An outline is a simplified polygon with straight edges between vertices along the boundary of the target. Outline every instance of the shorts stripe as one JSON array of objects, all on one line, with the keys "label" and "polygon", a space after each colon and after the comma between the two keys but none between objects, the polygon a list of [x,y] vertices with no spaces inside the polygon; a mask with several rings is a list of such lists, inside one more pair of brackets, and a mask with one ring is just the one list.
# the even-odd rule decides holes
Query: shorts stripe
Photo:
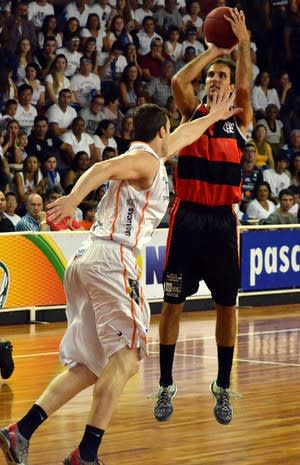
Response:
[{"label": "shorts stripe", "polygon": [[[134,309],[134,300],[132,294],[130,297],[130,308],[133,324],[132,334],[131,341],[131,346],[129,347],[134,347],[134,342],[135,344],[137,326],[136,321]],[[124,258],[124,249],[123,245],[120,245],[120,250],[121,262],[123,266],[123,273],[124,285],[125,295],[128,295],[128,286],[127,281],[128,283],[127,276],[127,271]]]},{"label": "shorts stripe", "polygon": [[116,206],[115,217],[113,221],[111,234],[110,235],[110,239],[113,240],[113,235],[115,231],[115,227],[118,216],[118,213],[119,197],[121,189],[122,185],[123,187],[124,182],[121,182],[116,193]]},{"label": "shorts stripe", "polygon": [[149,194],[150,196],[149,190],[146,195],[145,205],[144,206],[142,211],[141,216],[137,229],[135,244],[134,244],[133,248],[136,248],[138,241],[141,229],[141,225],[144,219],[146,209],[148,208],[149,202]]},{"label": "shorts stripe", "polygon": [[166,246],[165,263],[164,267],[165,266],[166,267],[168,260],[169,253],[171,240],[173,231],[174,224],[177,212],[179,208],[180,204],[180,201],[177,197],[172,208],[170,215],[170,219],[169,228]]}]

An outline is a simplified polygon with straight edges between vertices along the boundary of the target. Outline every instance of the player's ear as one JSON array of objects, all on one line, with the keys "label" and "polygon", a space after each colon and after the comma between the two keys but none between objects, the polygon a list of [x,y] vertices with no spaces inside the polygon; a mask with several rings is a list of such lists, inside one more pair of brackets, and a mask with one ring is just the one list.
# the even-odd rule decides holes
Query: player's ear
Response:
[{"label": "player's ear", "polygon": [[162,126],[159,130],[159,134],[160,138],[161,138],[163,139],[166,134],[166,130],[164,126]]}]

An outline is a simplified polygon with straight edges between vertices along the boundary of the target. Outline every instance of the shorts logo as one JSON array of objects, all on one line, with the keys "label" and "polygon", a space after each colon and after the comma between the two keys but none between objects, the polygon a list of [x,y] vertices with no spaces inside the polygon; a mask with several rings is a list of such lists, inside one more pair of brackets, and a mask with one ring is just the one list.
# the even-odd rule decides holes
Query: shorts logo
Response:
[{"label": "shorts logo", "polygon": [[230,134],[234,134],[234,123],[227,121],[229,122],[225,122],[223,126],[223,130],[227,133]]},{"label": "shorts logo", "polygon": [[173,297],[177,298],[180,297],[182,290],[182,274],[168,273],[166,274],[164,287],[165,295],[169,297]]},{"label": "shorts logo", "polygon": [[127,291],[130,296],[138,305],[140,304],[139,287],[139,281],[137,280],[129,279],[128,281],[129,283],[129,287],[128,285]]}]

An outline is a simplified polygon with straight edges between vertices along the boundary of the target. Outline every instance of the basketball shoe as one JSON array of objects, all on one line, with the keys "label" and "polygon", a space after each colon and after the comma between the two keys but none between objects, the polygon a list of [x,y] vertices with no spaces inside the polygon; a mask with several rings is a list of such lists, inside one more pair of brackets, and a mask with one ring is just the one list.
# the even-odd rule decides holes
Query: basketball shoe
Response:
[{"label": "basketball shoe", "polygon": [[154,408],[154,414],[155,418],[159,421],[165,421],[169,419],[173,412],[172,398],[176,395],[177,387],[175,383],[171,385],[166,387],[160,386],[157,392],[150,396],[156,398],[156,402]]},{"label": "basketball shoe", "polygon": [[0,446],[4,454],[6,461],[8,465],[28,465],[28,455],[29,441],[20,434],[18,429],[17,424],[11,424],[4,428],[0,429]]},{"label": "basketball shoe", "polygon": [[242,397],[241,395],[233,391],[229,388],[223,388],[218,386],[215,379],[210,386],[210,391],[213,396],[215,400],[214,414],[217,421],[221,424],[226,425],[230,423],[232,419],[233,413],[233,409],[231,403],[231,397]]},{"label": "basketball shoe", "polygon": [[80,456],[79,449],[79,447],[72,452],[71,453],[68,457],[63,460],[63,465],[104,465],[104,462],[101,461],[97,458],[95,461],[91,462],[83,460]]},{"label": "basketball shoe", "polygon": [[1,375],[3,379],[8,379],[12,374],[14,370],[14,363],[13,359],[12,354],[13,347],[11,342],[9,341],[1,341],[0,344],[0,367]]}]

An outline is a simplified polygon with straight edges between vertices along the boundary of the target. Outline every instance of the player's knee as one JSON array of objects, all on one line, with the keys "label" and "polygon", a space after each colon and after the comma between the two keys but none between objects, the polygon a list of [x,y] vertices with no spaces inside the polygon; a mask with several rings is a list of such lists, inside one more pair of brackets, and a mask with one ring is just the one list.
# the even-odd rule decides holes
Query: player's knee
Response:
[{"label": "player's knee", "polygon": [[178,303],[180,304],[175,303],[171,303],[165,302],[163,306],[162,312],[162,316],[167,318],[170,319],[180,319],[181,314],[183,310],[184,303]]}]

